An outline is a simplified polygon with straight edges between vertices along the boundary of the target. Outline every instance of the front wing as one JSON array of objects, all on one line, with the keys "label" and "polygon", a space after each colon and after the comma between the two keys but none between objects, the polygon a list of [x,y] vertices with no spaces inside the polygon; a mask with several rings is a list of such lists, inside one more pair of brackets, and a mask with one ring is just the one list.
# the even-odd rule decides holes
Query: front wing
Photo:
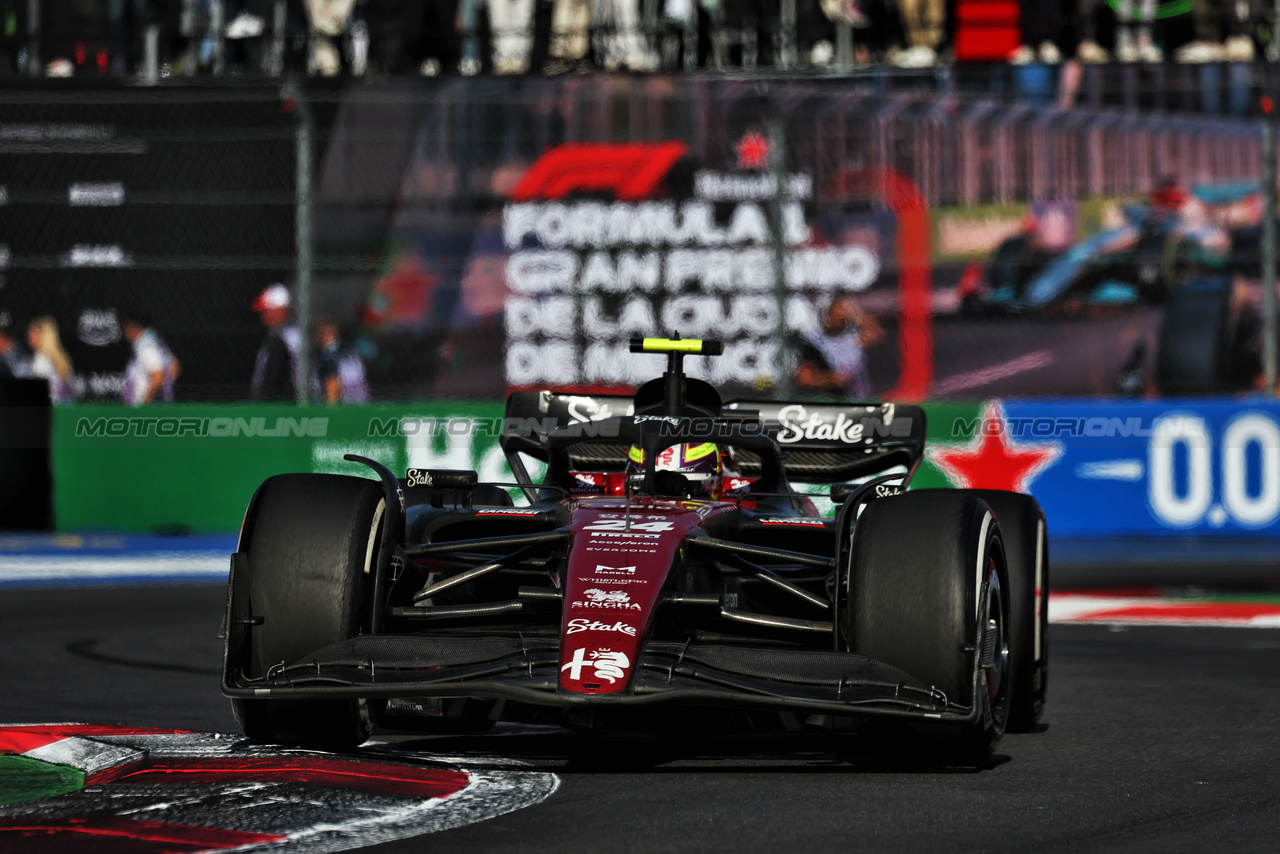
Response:
[{"label": "front wing", "polygon": [[[851,653],[748,647],[703,643],[649,642],[636,663],[630,692],[594,695],[559,690],[559,642],[555,639],[397,635],[366,635],[322,648],[294,664],[277,667],[260,679],[224,670],[223,692],[232,698],[281,699],[332,697],[466,697],[489,698],[560,708],[610,707],[667,703],[693,703],[833,715],[885,715],[961,723],[976,720],[979,710],[956,702],[890,665]],[[978,690],[978,664],[974,655],[974,692]]]}]

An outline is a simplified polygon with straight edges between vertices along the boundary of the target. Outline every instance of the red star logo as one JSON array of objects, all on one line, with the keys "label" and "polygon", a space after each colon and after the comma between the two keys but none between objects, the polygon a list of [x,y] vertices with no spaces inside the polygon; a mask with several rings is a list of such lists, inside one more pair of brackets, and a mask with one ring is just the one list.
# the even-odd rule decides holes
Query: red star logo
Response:
[{"label": "red star logo", "polygon": [[1003,409],[999,402],[991,402],[984,407],[979,431],[967,445],[945,446],[928,449],[927,456],[957,487],[1006,490],[1027,493],[1033,480],[1044,470],[1053,464],[1063,452],[1061,443],[1015,444],[1010,439]]},{"label": "red star logo", "polygon": [[771,143],[756,131],[750,131],[733,147],[738,157],[737,169],[767,169]]}]

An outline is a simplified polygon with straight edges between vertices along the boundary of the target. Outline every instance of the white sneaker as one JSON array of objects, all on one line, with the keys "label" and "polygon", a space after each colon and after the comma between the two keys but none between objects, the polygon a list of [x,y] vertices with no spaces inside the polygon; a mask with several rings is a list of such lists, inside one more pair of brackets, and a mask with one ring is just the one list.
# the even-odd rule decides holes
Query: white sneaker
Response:
[{"label": "white sneaker", "polygon": [[70,60],[63,58],[58,58],[48,63],[46,70],[46,76],[53,78],[68,78],[73,76],[74,72],[74,67]]},{"label": "white sneaker", "polygon": [[1209,42],[1197,41],[1186,45],[1176,51],[1175,56],[1180,63],[1202,63],[1217,62],[1223,59],[1223,46]]},{"label": "white sneaker", "polygon": [[1014,65],[1024,65],[1029,64],[1035,61],[1036,55],[1033,49],[1027,45],[1022,45],[1009,57],[1009,62]]},{"label": "white sneaker", "polygon": [[1241,35],[1229,38],[1223,45],[1223,60],[1230,62],[1252,62],[1255,56],[1254,41],[1248,36]]},{"label": "white sneaker", "polygon": [[1046,40],[1039,45],[1039,55],[1040,61],[1046,64],[1058,64],[1062,58],[1061,53],[1057,46],[1050,41]]},{"label": "white sneaker", "polygon": [[831,64],[834,58],[834,47],[830,41],[823,39],[815,43],[810,52],[810,64],[814,66],[827,66]]},{"label": "white sneaker", "polygon": [[936,64],[936,54],[933,49],[927,46],[916,46],[897,52],[891,59],[892,64],[902,68],[924,68],[931,67]]},{"label": "white sneaker", "polygon": [[1133,40],[1132,33],[1127,29],[1118,29],[1116,36],[1116,46],[1115,53],[1117,61],[1123,63],[1130,63],[1137,62],[1139,58],[1138,50]]},{"label": "white sneaker", "polygon": [[1077,57],[1081,62],[1093,64],[1108,63],[1111,58],[1109,53],[1103,48],[1095,42],[1091,40],[1084,40],[1078,45]]},{"label": "white sneaker", "polygon": [[334,77],[341,71],[341,57],[335,45],[327,38],[320,36],[315,36],[312,47],[314,68],[321,75],[325,77]]},{"label": "white sneaker", "polygon": [[225,38],[231,40],[259,37],[262,33],[264,28],[263,19],[243,11],[226,26]]},{"label": "white sneaker", "polygon": [[1163,53],[1160,48],[1149,42],[1140,44],[1137,49],[1138,57],[1138,61],[1145,63],[1159,63],[1163,61]]}]

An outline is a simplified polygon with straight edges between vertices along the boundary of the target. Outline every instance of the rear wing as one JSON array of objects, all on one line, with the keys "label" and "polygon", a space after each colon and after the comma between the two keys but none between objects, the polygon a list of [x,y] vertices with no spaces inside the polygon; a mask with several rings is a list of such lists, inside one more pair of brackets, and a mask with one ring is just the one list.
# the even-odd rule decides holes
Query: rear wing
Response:
[{"label": "rear wing", "polygon": [[[900,466],[912,472],[923,456],[926,424],[924,411],[918,406],[870,403],[839,403],[800,401],[733,400],[724,404],[720,413],[736,422],[759,419],[762,433],[777,441],[783,452],[783,466],[788,479],[803,483],[843,483]],[[547,462],[543,439],[557,428],[634,414],[633,397],[628,395],[578,394],[549,391],[519,391],[508,396],[500,444],[510,460],[518,451]],[[603,435],[593,440],[588,429],[582,443],[570,450],[573,468],[584,471],[623,470],[627,463],[628,444]],[[759,456],[748,448],[739,448],[732,453],[736,470],[746,477],[760,476],[762,468]]]},{"label": "rear wing", "polygon": [[[547,462],[547,452],[542,446],[543,440],[556,429],[574,424],[587,424],[634,413],[633,396],[627,395],[562,393],[545,390],[512,392],[507,398],[500,443],[509,458],[516,452],[526,453],[542,461]],[[580,465],[581,470],[620,470],[625,467],[629,446],[607,442],[594,444],[590,457],[599,457],[593,465]],[[617,449],[610,449],[609,444],[617,445]]]},{"label": "rear wing", "polygon": [[[783,452],[784,469],[789,479],[804,483],[841,483],[882,472],[899,465],[912,472],[923,457],[926,431],[925,413],[921,407],[888,403],[837,403],[802,401],[733,400],[725,403],[722,410],[727,414],[756,412],[766,434],[777,441]],[[746,476],[755,476],[759,467],[744,453],[735,455],[739,470]]]}]

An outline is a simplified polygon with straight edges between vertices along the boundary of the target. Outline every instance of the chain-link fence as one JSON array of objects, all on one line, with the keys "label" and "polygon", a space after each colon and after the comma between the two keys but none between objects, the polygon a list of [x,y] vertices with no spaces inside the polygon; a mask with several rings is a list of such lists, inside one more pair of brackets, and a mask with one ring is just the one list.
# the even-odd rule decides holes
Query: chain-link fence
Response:
[{"label": "chain-link fence", "polygon": [[[1150,390],[1167,299],[1187,276],[1209,268],[1239,272],[1257,304],[1261,155],[1257,122],[1166,113],[1135,113],[1097,102],[1074,108],[959,95],[952,86],[885,85],[880,75],[833,80],[697,76],[409,79],[292,89],[263,86],[7,91],[0,128],[1,309],[20,344],[28,322],[47,313],[57,320],[82,400],[118,397],[134,350],[123,338],[122,314],[147,316],[181,363],[177,400],[248,398],[266,330],[253,300],[273,281],[291,288],[298,374],[332,376],[379,399],[497,399],[513,387],[627,387],[642,377],[622,351],[630,334],[674,333],[727,339],[728,356],[693,369],[732,389],[869,394],[902,393],[909,372],[916,392],[958,398],[994,394],[1104,394]],[[828,389],[801,376],[840,312],[858,340],[845,370],[858,384]],[[315,399],[325,385],[304,378],[292,394]],[[331,323],[339,344],[315,336],[320,321]]]},{"label": "chain-link fence", "polygon": [[86,399],[119,398],[132,352],[121,324],[128,313],[152,325],[180,361],[179,387],[188,398],[243,397],[260,336],[249,304],[266,283],[292,279],[296,266],[295,225],[296,119],[276,88],[160,90],[11,91],[0,93],[0,178],[4,202],[0,207],[0,310],[7,316],[9,335],[26,347],[28,322],[45,315],[55,319],[74,369],[76,396]]}]

